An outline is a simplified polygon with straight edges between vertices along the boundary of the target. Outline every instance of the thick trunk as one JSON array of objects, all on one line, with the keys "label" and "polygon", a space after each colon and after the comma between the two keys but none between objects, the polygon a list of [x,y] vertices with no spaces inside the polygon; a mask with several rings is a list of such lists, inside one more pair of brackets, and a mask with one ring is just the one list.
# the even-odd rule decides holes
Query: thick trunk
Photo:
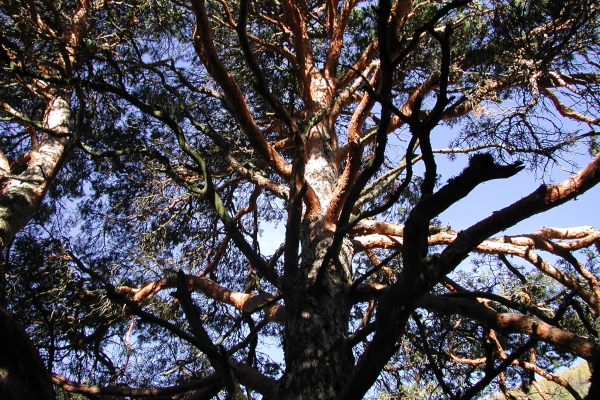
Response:
[{"label": "thick trunk", "polygon": [[280,386],[280,399],[335,399],[351,373],[354,362],[351,349],[347,342],[348,308],[346,304],[346,293],[333,282],[328,280],[326,284],[327,290],[316,290],[306,294],[301,301],[301,307],[289,315],[285,329],[284,346],[286,366],[287,370],[286,375]]},{"label": "thick trunk", "polygon": [[350,266],[352,255],[350,242],[344,242],[338,258],[327,269],[322,278],[315,283],[314,276],[316,270],[315,266],[320,265],[332,237],[322,237],[317,241],[311,241],[303,246],[300,274],[295,297],[286,297],[286,305],[289,315],[285,326],[284,345],[286,368],[286,373],[280,384],[278,399],[336,399],[351,372],[354,364],[351,346],[347,343],[349,307],[348,298]]},{"label": "thick trunk", "polygon": [[[310,184],[320,204],[321,211],[313,211],[302,223],[300,235],[301,249],[299,267],[295,272],[286,271],[286,285],[283,289],[285,304],[289,314],[286,323],[283,344],[285,355],[286,372],[279,385],[279,399],[310,400],[337,398],[354,366],[353,350],[348,342],[348,326],[350,307],[348,296],[351,280],[351,265],[353,254],[353,245],[346,239],[323,271],[321,267],[333,241],[333,231],[326,225],[325,210],[331,201],[335,185],[338,178],[336,165],[331,156],[331,143],[335,133],[330,122],[325,118],[310,129],[307,156],[304,172],[306,181]],[[299,229],[292,226],[287,229]]]}]

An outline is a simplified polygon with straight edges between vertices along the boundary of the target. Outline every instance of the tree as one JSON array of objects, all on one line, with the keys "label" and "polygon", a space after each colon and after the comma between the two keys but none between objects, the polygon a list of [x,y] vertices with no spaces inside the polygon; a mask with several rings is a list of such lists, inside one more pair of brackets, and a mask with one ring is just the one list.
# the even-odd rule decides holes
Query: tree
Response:
[{"label": "tree", "polygon": [[[2,239],[7,308],[22,321],[61,391],[92,396],[213,398],[223,389],[229,398],[360,399],[379,390],[397,398],[423,392],[429,397],[464,399],[521,384],[537,387],[534,373],[570,386],[551,373],[577,356],[598,367],[597,316],[600,311],[600,289],[597,278],[600,231],[593,227],[548,228],[520,236],[495,236],[523,220],[580,196],[600,180],[596,127],[598,123],[598,2],[436,1],[359,2],[249,1],[134,2],[14,0],[2,4],[0,14],[6,28],[0,37],[3,81],[1,96],[3,142],[0,232]],[[573,175],[562,183],[545,185],[459,233],[437,217],[483,182],[511,178],[527,167],[542,172],[555,164],[571,168]],[[260,233],[268,222],[286,227],[277,251],[261,251]],[[460,174],[447,180],[439,162],[447,154],[466,165]],[[584,145],[591,156],[584,168],[568,163],[568,156]],[[260,348],[269,339],[283,350],[283,362],[272,361]],[[440,130],[453,136],[445,148],[435,147]],[[466,258],[472,257],[478,279],[464,272]],[[589,399],[600,389],[594,374]],[[541,258],[540,250],[553,255],[551,262]]]},{"label": "tree", "polygon": [[[106,26],[98,27],[101,16],[96,3],[86,2],[65,3],[48,1],[34,2],[7,1],[2,4],[1,19],[4,32],[0,36],[0,55],[3,83],[0,90],[0,108],[3,114],[2,145],[0,156],[0,249],[8,250],[17,232],[25,226],[39,210],[42,200],[51,187],[81,134],[81,114],[85,109],[82,91],[76,86],[58,85],[44,78],[59,77],[68,80],[73,78],[100,47],[107,51],[118,44]],[[9,372],[3,378],[0,389],[5,398],[48,398],[52,392],[50,379],[35,366],[42,360],[29,359],[25,354],[35,354],[32,347],[20,333],[22,328],[6,312],[5,276],[8,272],[6,259],[2,255],[2,280],[0,284],[0,312],[10,340],[3,340],[1,367]],[[25,361],[20,366],[13,355],[16,348]],[[28,371],[30,375],[19,384],[12,376],[19,376]],[[74,113],[76,100],[80,102],[78,114]]]}]

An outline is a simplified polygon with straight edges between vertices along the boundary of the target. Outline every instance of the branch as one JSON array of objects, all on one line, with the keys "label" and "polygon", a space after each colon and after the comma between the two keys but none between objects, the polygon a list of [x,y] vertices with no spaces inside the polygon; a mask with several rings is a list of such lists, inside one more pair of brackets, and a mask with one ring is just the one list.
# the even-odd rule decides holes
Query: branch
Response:
[{"label": "branch", "polygon": [[416,273],[422,259],[427,254],[428,246],[427,236],[430,220],[458,201],[465,197],[477,186],[482,183],[493,179],[506,178],[513,176],[524,168],[523,164],[519,162],[504,166],[496,164],[491,154],[477,154],[471,158],[468,166],[456,177],[451,179],[439,190],[435,193],[430,195],[424,194],[417,204],[410,213],[405,224],[405,245],[402,252],[406,273]]},{"label": "branch", "polygon": [[313,78],[321,77],[314,63],[313,54],[308,33],[306,29],[305,10],[307,5],[302,1],[283,0],[282,7],[285,20],[292,34],[296,56],[297,69],[296,70],[297,78],[303,100],[305,104],[309,109],[313,109],[315,105],[311,89],[311,82]]},{"label": "branch", "polygon": [[220,60],[213,42],[211,26],[203,0],[193,0],[192,4],[196,19],[196,24],[193,41],[196,52],[204,64],[207,70],[227,95],[234,116],[242,128],[251,144],[279,175],[286,179],[290,177],[291,167],[268,143],[260,131],[254,120],[244,97],[239,87]]},{"label": "branch", "polygon": [[180,270],[177,277],[177,291],[171,294],[178,299],[189,323],[190,329],[193,333],[200,350],[205,353],[213,367],[219,376],[229,395],[234,399],[243,399],[244,397],[239,387],[235,376],[230,366],[228,358],[223,348],[219,348],[215,346],[203,326],[196,307],[193,303],[186,281],[185,274]]},{"label": "branch", "polygon": [[445,381],[443,373],[438,366],[436,361],[433,356],[432,352],[427,341],[425,329],[420,319],[420,317],[417,312],[413,312],[412,316],[417,326],[422,345],[428,361],[430,366],[433,371],[436,378],[444,393],[445,393],[452,399],[456,399],[456,396],[453,394],[451,389]]},{"label": "branch", "polygon": [[512,353],[499,365],[490,372],[485,375],[480,381],[466,390],[460,398],[460,400],[466,400],[470,399],[489,384],[494,378],[503,372],[517,359],[537,343],[536,339],[531,339],[526,343],[517,349]]},{"label": "branch", "polygon": [[443,117],[446,107],[450,101],[447,96],[451,61],[450,36],[452,35],[453,29],[452,24],[446,24],[443,37],[433,30],[433,26],[429,26],[429,32],[437,39],[440,44],[442,57],[440,70],[439,83],[439,89],[436,102],[433,108],[427,118],[426,123],[428,132],[436,126]]},{"label": "branch", "polygon": [[553,382],[563,387],[572,395],[575,400],[582,400],[582,398],[576,390],[565,380],[559,376],[553,375],[547,372],[535,364],[521,360],[516,360],[512,363],[518,365],[524,369],[530,371],[532,371],[549,381]]},{"label": "branch", "polygon": [[[537,269],[566,287],[577,292],[582,299],[595,310],[600,313],[600,297],[594,290],[589,290],[575,278],[555,267],[538,255],[533,249],[537,248],[543,250],[548,251],[559,256],[570,255],[571,262],[578,263],[566,250],[570,251],[585,248],[599,242],[598,238],[600,232],[592,227],[556,228],[545,227],[529,235],[501,236],[483,241],[470,251],[485,254],[509,255],[517,256],[530,263]],[[405,246],[403,226],[398,225],[369,221],[358,234],[366,233],[366,235],[353,238],[353,244],[356,252],[374,248],[395,249],[401,249]],[[459,234],[450,231],[431,234],[428,238],[428,246],[450,245],[456,241]],[[570,239],[570,242],[552,242],[551,246],[545,241],[552,238]],[[371,234],[372,227],[380,227],[382,233]],[[594,278],[592,275],[591,288],[595,288]],[[561,251],[552,250],[554,248],[564,249]],[[579,265],[579,269],[584,272],[583,268]],[[522,282],[525,277],[521,277]]]},{"label": "branch", "polygon": [[211,393],[213,396],[221,390],[222,386],[219,378],[216,374],[208,377],[195,380],[175,386],[150,389],[139,389],[115,386],[102,386],[72,382],[60,374],[53,374],[52,381],[63,390],[70,393],[78,393],[88,395],[113,396],[122,397],[151,398],[179,395],[192,391],[199,393],[206,394]]},{"label": "branch", "polygon": [[399,255],[399,251],[395,251],[364,274],[355,280],[352,284],[350,288],[350,294],[371,275],[378,271],[385,266],[395,258]]},{"label": "branch", "polygon": [[258,392],[263,395],[263,399],[276,399],[276,397],[278,382],[271,378],[266,377],[255,369],[235,360],[231,360],[231,366],[235,373],[241,384]]},{"label": "branch", "polygon": [[[168,117],[159,112],[156,117],[170,126],[176,135],[179,145],[186,153],[192,157],[198,166],[204,179],[205,184],[204,187],[200,187],[180,177],[173,169],[169,159],[159,152],[152,149],[131,149],[102,152],[95,152],[81,144],[83,149],[89,154],[97,156],[117,156],[135,153],[146,155],[153,158],[162,164],[165,168],[165,172],[177,183],[191,192],[197,194],[205,196],[212,206],[230,236],[244,255],[250,262],[257,272],[275,286],[278,286],[278,276],[274,269],[268,265],[254,250],[247,242],[242,234],[239,230],[235,221],[229,214],[218,194],[211,179],[211,175],[205,162],[197,151],[190,146],[178,125]],[[141,102],[139,106],[145,106]]]},{"label": "branch", "polygon": [[107,292],[107,296],[114,304],[124,304],[132,314],[138,316],[144,321],[153,323],[169,331],[175,335],[192,344],[196,344],[195,338],[183,330],[167,321],[143,310],[137,303],[129,299],[117,290],[108,279],[94,270],[85,266],[85,264],[76,256],[69,251],[60,257],[66,260],[74,262],[79,270],[89,275],[93,280],[102,284]]},{"label": "branch", "polygon": [[[474,225],[458,235],[456,240],[445,249],[439,257],[435,257],[422,265],[420,260],[408,268],[405,260],[405,268],[398,282],[391,286],[380,299],[377,317],[377,329],[369,346],[360,358],[339,398],[344,399],[359,399],[369,389],[383,367],[394,353],[394,345],[402,335],[415,303],[465,259],[472,250],[486,238],[519,222],[533,215],[555,207],[582,194],[600,181],[600,154],[591,163],[571,178],[557,185],[548,186],[544,185],[530,195]],[[410,233],[405,226],[405,233],[408,238]]]},{"label": "branch", "polygon": [[324,71],[326,78],[331,78],[335,77],[335,69],[339,60],[343,43],[343,39],[347,23],[352,10],[361,0],[349,0],[344,2],[339,16],[336,20],[336,4],[328,4],[329,15],[328,20],[329,24],[332,28],[329,33],[330,41],[329,47],[327,53]]},{"label": "branch", "polygon": [[243,177],[270,191],[280,198],[285,199],[287,198],[289,190],[285,185],[277,183],[267,178],[255,169],[249,168],[247,167],[247,163],[243,164],[234,157],[230,147],[218,132],[215,131],[211,126],[203,124],[196,120],[192,114],[186,109],[185,112],[192,125],[198,129],[201,132],[209,137],[223,150],[225,158],[234,170]]},{"label": "branch", "polygon": [[281,119],[289,126],[293,133],[299,134],[300,130],[280,101],[271,93],[266,79],[251,50],[246,30],[248,17],[248,7],[250,0],[240,0],[240,6],[239,17],[236,29],[242,50],[248,66],[249,66],[256,80],[255,88],[269,103],[273,108],[280,119]]},{"label": "branch", "polygon": [[576,120],[584,123],[596,125],[600,122],[600,118],[592,118],[582,114],[571,108],[562,103],[558,97],[551,90],[547,89],[541,89],[541,91],[544,95],[550,99],[556,109],[562,116]]},{"label": "branch", "polygon": [[443,251],[436,263],[430,269],[431,276],[436,282],[456,267],[470,252],[474,248],[486,238],[515,224],[531,216],[553,208],[565,203],[584,193],[596,185],[600,180],[600,155],[598,155],[584,168],[570,178],[556,185],[543,185],[529,195],[507,207],[495,212],[490,216],[458,234],[457,239]]},{"label": "branch", "polygon": [[[283,322],[285,319],[285,313],[284,308],[280,304],[272,303],[277,297],[264,293],[256,295],[233,291],[221,286],[209,279],[190,275],[186,275],[187,285],[190,290],[197,290],[210,298],[223,304],[228,304],[233,306],[242,312],[251,313],[264,309],[268,321],[273,322]],[[139,288],[133,288],[126,286],[120,286],[115,289],[118,293],[126,293],[132,295],[132,301],[136,303],[141,303],[148,300],[161,290],[171,289],[177,287],[177,277],[174,276],[146,283]]]},{"label": "branch", "polygon": [[325,220],[327,224],[334,225],[338,219],[347,200],[360,169],[362,162],[362,145],[360,132],[374,104],[373,97],[367,94],[363,98],[353,113],[350,123],[347,130],[348,140],[346,145],[347,149],[347,159],[345,168],[339,178],[326,211]]},{"label": "branch", "polygon": [[453,315],[457,314],[474,320],[486,327],[506,333],[514,333],[525,334],[587,360],[592,360],[600,349],[598,345],[591,341],[549,324],[537,318],[517,313],[499,313],[473,300],[462,298],[454,298],[443,296],[425,295],[415,304],[432,312],[448,315]]}]

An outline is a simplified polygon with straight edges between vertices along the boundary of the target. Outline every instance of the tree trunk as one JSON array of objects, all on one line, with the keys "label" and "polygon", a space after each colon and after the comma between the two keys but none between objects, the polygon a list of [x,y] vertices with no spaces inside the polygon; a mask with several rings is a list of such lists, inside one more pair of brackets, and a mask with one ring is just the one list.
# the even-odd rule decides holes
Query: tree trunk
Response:
[{"label": "tree trunk", "polygon": [[30,341],[22,326],[4,309],[0,307],[0,398],[4,400],[43,400],[55,398],[51,377],[36,349]]},{"label": "tree trunk", "polygon": [[[286,309],[290,312],[285,327],[283,346],[285,354],[286,372],[279,386],[280,393],[278,399],[336,399],[352,370],[354,363],[351,347],[348,343],[348,322],[350,309],[348,299],[350,266],[353,253],[349,241],[343,242],[339,258],[330,263],[322,278],[315,281],[316,266],[320,266],[332,240],[331,235],[315,234],[316,240],[305,240],[302,249],[302,260],[298,277],[293,295],[286,296]],[[307,231],[314,233],[319,230],[314,226]]]},{"label": "tree trunk", "polygon": [[52,130],[56,134],[43,133],[39,145],[33,144],[26,170],[18,176],[11,176],[1,175],[0,180],[0,249],[4,249],[9,246],[17,232],[25,226],[36,213],[43,198],[64,161],[67,155],[70,138],[69,133],[69,126],[71,115],[70,94],[59,94],[53,96],[47,105],[43,123],[45,129]]},{"label": "tree trunk", "polygon": [[[283,338],[286,372],[279,385],[279,399],[309,400],[336,399],[355,365],[352,349],[348,342],[348,326],[350,307],[348,297],[351,281],[351,266],[353,254],[353,244],[345,239],[327,266],[322,271],[321,266],[332,243],[334,232],[326,222],[326,208],[330,204],[338,177],[336,165],[331,156],[330,142],[334,133],[331,124],[325,118],[310,129],[304,171],[305,180],[311,187],[321,207],[319,211],[312,210],[310,216],[306,215],[300,229],[300,239],[301,249],[299,267],[295,272],[286,271],[286,284],[283,288],[284,300],[289,314]],[[295,225],[286,229],[299,229]],[[297,252],[297,248],[287,251]]]}]

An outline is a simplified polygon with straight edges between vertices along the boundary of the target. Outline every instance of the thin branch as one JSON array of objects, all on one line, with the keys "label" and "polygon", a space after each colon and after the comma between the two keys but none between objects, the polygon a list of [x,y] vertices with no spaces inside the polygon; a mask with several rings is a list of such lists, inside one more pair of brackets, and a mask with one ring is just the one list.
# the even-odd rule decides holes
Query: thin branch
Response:
[{"label": "thin branch", "polygon": [[228,358],[223,348],[219,348],[213,344],[208,334],[202,325],[200,317],[194,304],[187,286],[185,274],[180,269],[177,279],[177,291],[171,294],[178,299],[185,314],[191,330],[197,340],[196,342],[202,352],[206,354],[212,365],[215,369],[227,391],[232,399],[243,399],[245,398],[239,387],[235,376],[229,364]]},{"label": "thin branch", "polygon": [[420,317],[417,312],[413,312],[412,317],[416,324],[419,334],[423,348],[430,366],[433,371],[436,378],[438,382],[444,393],[445,393],[452,399],[457,399],[456,395],[452,391],[451,389],[445,381],[444,376],[437,363],[433,356],[432,352],[429,346],[426,335],[425,329],[420,319]]}]

